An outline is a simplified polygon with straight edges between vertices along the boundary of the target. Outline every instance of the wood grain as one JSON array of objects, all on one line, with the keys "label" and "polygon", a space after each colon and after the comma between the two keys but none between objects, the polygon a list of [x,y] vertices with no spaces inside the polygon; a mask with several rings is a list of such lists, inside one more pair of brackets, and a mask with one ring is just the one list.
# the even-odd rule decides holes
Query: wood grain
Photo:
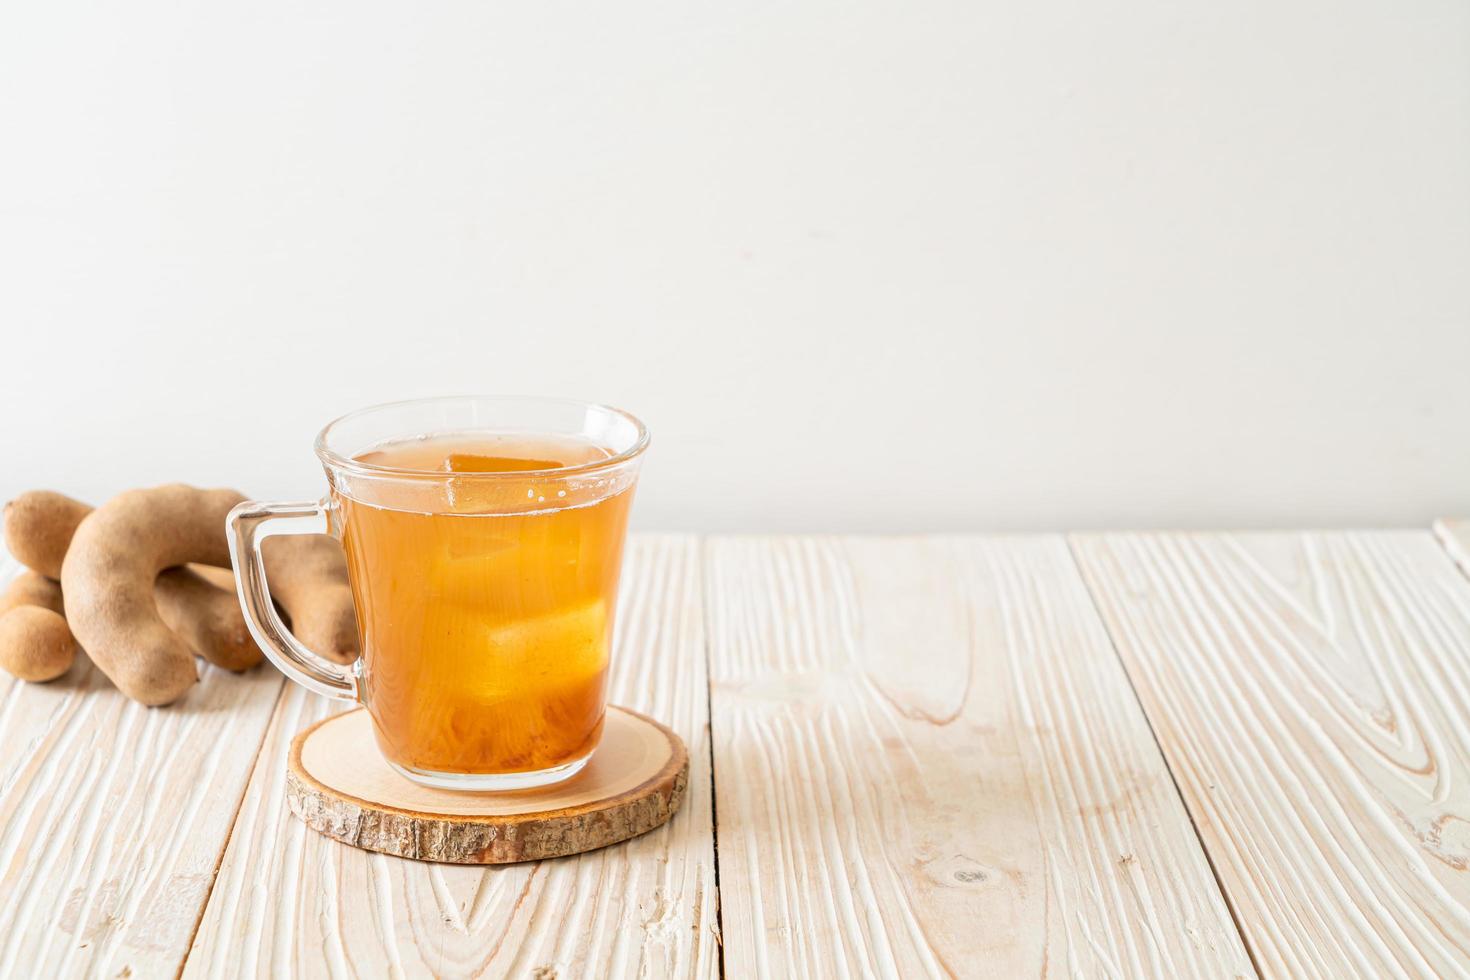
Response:
[{"label": "wood grain", "polygon": [[679,736],[653,718],[610,704],[598,748],[584,769],[559,784],[522,791],[479,794],[442,790],[413,783],[387,762],[377,744],[366,708],[339,713],[297,734],[287,756],[286,793],[289,810],[315,831],[356,847],[419,860],[461,864],[502,864],[565,856],[609,846],[659,827],[675,814],[688,787],[688,754]]},{"label": "wood grain", "polygon": [[1419,532],[1222,535],[1114,535],[1076,539],[1074,547],[1263,974],[1296,977],[1470,976],[1470,589],[1427,532]]},{"label": "wood grain", "polygon": [[935,538],[716,538],[707,545],[712,710],[726,972],[730,976],[1242,976],[1253,971],[1142,713],[1060,537],[1017,539]]},{"label": "wood grain", "polygon": [[[0,673],[0,976],[172,976],[183,961],[283,679],[275,671],[261,668],[239,676],[201,663],[200,683],[173,707],[152,710],[125,699],[82,654],[66,676],[48,684],[24,684]],[[17,568],[13,563],[0,574],[7,579]]]},{"label": "wood grain", "polygon": [[697,542],[690,537],[634,538],[621,596],[610,698],[667,722],[685,740],[692,761],[688,795],[680,812],[665,826],[624,844],[576,856],[537,863],[486,868],[427,864],[364,852],[319,836],[286,812],[284,762],[290,738],[313,721],[342,708],[291,686],[281,701],[185,971],[186,976],[331,975],[340,976],[716,976],[719,960],[712,836],[702,604]]}]

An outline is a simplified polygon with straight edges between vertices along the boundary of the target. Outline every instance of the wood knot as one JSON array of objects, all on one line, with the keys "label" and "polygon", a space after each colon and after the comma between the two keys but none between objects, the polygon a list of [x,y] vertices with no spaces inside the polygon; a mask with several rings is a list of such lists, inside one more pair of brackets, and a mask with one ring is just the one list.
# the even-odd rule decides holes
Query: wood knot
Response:
[{"label": "wood knot", "polygon": [[973,888],[986,886],[994,880],[999,873],[995,868],[988,867],[962,854],[954,854],[949,856],[936,858],[924,862],[922,866],[928,877],[937,884],[948,887],[964,886]]}]

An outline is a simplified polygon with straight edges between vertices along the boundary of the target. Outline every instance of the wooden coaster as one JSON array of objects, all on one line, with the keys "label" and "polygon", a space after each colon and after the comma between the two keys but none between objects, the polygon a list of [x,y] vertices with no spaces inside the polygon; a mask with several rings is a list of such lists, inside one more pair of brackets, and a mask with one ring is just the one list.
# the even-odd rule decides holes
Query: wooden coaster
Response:
[{"label": "wooden coaster", "polygon": [[563,856],[598,848],[642,834],[668,821],[682,802],[688,775],[688,754],[681,739],[664,725],[629,709],[609,705],[601,743],[584,770],[562,783],[531,790],[489,793],[463,793],[423,787],[406,779],[390,767],[378,748],[366,709],[359,708],[321,721],[294,737],[287,765],[287,801],[292,812],[319,833],[357,847],[419,860],[466,864],[500,864]]}]

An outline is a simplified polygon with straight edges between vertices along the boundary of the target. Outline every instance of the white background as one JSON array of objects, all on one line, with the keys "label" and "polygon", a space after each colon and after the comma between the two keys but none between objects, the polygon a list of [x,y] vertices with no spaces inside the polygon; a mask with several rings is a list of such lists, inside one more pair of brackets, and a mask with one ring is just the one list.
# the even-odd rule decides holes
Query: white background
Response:
[{"label": "white background", "polygon": [[359,404],[437,393],[547,393],[614,402],[645,416],[655,434],[637,517],[643,528],[873,530],[1423,523],[1438,513],[1470,513],[1470,6],[1459,0],[818,3],[178,2],[83,3],[8,3],[0,15],[0,493],[48,485],[98,501],[117,489],[178,479],[300,498],[322,486],[309,446],[320,423]]}]

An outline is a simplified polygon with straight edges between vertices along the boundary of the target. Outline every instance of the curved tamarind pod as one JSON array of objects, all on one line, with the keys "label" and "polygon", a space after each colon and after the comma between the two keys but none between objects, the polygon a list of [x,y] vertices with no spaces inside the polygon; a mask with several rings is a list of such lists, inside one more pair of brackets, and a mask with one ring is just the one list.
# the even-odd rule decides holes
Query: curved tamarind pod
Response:
[{"label": "curved tamarind pod", "polygon": [[198,679],[192,649],[161,619],[153,592],[155,580],[163,569],[192,562],[228,567],[229,559],[224,529],[226,514],[245,497],[231,490],[202,490],[177,483],[154,488],[123,492],[88,515],[77,528],[60,570],[63,592],[68,596],[67,615],[74,635],[93,660],[126,696],[153,706],[175,701]]},{"label": "curved tamarind pod", "polygon": [[261,662],[263,655],[246,628],[238,598],[233,590],[233,576],[226,576],[232,581],[228,592],[211,582],[212,576],[199,571],[210,566],[193,565],[164,570],[155,582],[154,593],[159,616],[168,627],[211,664],[234,671],[244,671]]},{"label": "curved tamarind pod", "polygon": [[262,553],[272,595],[284,609],[289,619],[291,633],[309,649],[337,663],[349,664],[358,658],[360,644],[354,605],[343,551],[337,540],[325,535],[267,537],[263,543]]},{"label": "curved tamarind pod", "polygon": [[[358,658],[360,648],[355,611],[344,554],[339,543],[327,535],[272,536],[263,541],[263,557],[272,596],[284,611],[291,633],[308,648],[337,663],[349,664]],[[203,565],[191,565],[190,570],[235,596],[235,578],[229,570]]]},{"label": "curved tamarind pod", "polygon": [[[262,551],[271,594],[284,611],[291,633],[308,648],[337,663],[348,664],[357,659],[360,647],[354,603],[349,583],[345,558],[341,545],[329,535],[272,536],[264,540]],[[236,587],[232,571],[195,564],[191,570],[234,595]]]},{"label": "curved tamarind pod", "polygon": [[34,571],[27,570],[17,576],[0,596],[0,668],[22,680],[36,682],[52,680],[65,674],[73,664],[77,645],[63,614],[62,591],[57,583]]},{"label": "curved tamarind pod", "polygon": [[[210,663],[232,670],[244,670],[260,662],[262,654],[250,636],[236,597],[232,573],[197,564],[191,568],[168,568],[159,574],[153,587],[161,619]],[[67,551],[77,527],[92,510],[91,506],[59,493],[43,490],[24,493],[5,506],[5,531],[7,544],[12,553],[31,569],[51,578],[58,578]],[[217,586],[215,576],[225,579]]]}]

